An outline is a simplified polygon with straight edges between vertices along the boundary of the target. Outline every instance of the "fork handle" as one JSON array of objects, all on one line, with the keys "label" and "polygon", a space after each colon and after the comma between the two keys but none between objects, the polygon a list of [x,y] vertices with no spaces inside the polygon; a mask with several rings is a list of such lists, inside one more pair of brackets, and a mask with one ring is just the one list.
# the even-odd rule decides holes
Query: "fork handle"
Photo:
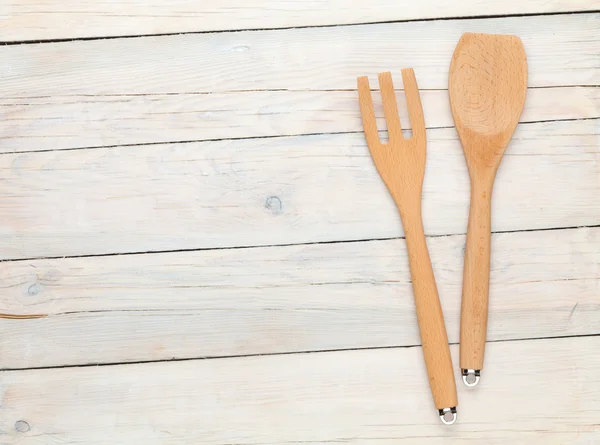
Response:
[{"label": "fork handle", "polygon": [[421,340],[423,347],[423,352],[434,402],[438,411],[447,408],[453,408],[457,406],[457,395],[454,374],[445,324],[431,262],[427,246],[421,218],[409,218],[414,221],[403,221],[409,259],[410,271]]},{"label": "fork handle", "polygon": [[460,366],[465,376],[465,370],[476,371],[476,376],[483,367],[488,315],[490,264],[491,220],[491,198],[493,181],[488,183],[476,180],[471,182],[471,197],[464,262],[460,336]]}]

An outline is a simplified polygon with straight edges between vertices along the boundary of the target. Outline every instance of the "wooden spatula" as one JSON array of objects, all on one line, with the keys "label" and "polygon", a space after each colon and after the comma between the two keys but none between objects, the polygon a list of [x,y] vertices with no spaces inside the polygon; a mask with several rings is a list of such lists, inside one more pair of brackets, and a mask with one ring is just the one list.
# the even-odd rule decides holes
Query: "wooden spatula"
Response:
[{"label": "wooden spatula", "polygon": [[474,386],[478,383],[483,364],[487,325],[490,264],[491,204],[492,188],[501,159],[517,125],[524,105],[527,87],[527,63],[523,44],[517,36],[467,33],[460,38],[450,65],[449,84],[450,103],[457,131],[461,140],[470,176],[471,198],[464,265],[460,339],[460,364],[464,383],[468,386]]},{"label": "wooden spatula", "polygon": [[412,284],[423,351],[431,389],[435,404],[442,422],[452,424],[456,419],[457,394],[447,335],[441,306],[426,242],[421,211],[422,187],[425,173],[426,151],[426,132],[421,101],[415,76],[412,69],[403,69],[402,75],[410,120],[412,127],[412,136],[406,139],[402,133],[393,83],[391,73],[380,73],[379,80],[388,132],[388,143],[382,143],[379,138],[369,84],[367,76],[358,78],[359,101],[365,135],[372,158],[378,171],[394,200],[401,216],[407,246]]}]

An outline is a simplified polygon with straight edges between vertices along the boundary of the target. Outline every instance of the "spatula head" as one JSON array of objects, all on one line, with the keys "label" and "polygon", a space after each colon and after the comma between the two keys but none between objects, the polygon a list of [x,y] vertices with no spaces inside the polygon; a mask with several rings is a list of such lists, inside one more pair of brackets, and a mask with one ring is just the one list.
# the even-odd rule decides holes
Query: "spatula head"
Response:
[{"label": "spatula head", "polygon": [[449,81],[449,92],[451,107],[457,131],[461,139],[466,156],[474,155],[493,161],[480,150],[491,150],[496,157],[501,157],[518,123],[524,104],[527,87],[527,63],[524,48],[520,38],[516,36],[473,33],[465,33],[457,44],[450,66]]}]

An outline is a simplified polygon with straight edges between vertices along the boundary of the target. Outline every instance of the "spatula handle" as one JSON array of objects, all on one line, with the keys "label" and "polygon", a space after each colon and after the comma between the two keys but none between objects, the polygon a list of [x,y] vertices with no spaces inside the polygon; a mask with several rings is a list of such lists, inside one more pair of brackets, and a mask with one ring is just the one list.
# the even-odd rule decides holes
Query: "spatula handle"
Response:
[{"label": "spatula handle", "polygon": [[464,376],[465,370],[475,370],[477,376],[483,367],[488,315],[489,281],[490,273],[491,212],[491,197],[493,180],[484,185],[472,181],[471,188],[471,200],[464,262],[460,338],[460,365]]},{"label": "spatula handle", "polygon": [[453,369],[443,315],[423,228],[421,221],[407,221],[403,220],[408,252],[413,291],[420,334],[423,347],[423,352],[434,402],[438,410],[457,407],[457,395]]}]

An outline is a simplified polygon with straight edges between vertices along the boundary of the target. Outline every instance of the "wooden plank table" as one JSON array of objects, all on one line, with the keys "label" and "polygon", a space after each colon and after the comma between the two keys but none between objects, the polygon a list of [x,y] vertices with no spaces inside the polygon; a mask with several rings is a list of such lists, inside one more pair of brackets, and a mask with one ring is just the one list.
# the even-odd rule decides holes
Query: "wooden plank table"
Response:
[{"label": "wooden plank table", "polygon": [[[459,1],[319,0],[236,0],[62,1],[23,0],[0,6],[0,212],[0,444],[268,445],[342,443],[356,445],[429,444],[496,444],[593,445],[600,440],[600,0],[463,0]],[[435,414],[423,365],[400,218],[370,159],[360,123],[355,77],[393,71],[413,66],[422,92],[428,139],[428,159],[423,198],[424,222],[456,368],[463,257],[469,195],[467,170],[448,107],[447,82],[450,57],[461,33],[469,31],[518,34],[524,42],[529,61],[529,89],[524,113],[498,173],[493,199],[490,313],[485,378],[474,392],[459,384],[459,421],[452,427],[443,426]],[[385,127],[378,92],[373,91],[381,130]],[[401,119],[408,121],[402,90],[398,91]]]}]

